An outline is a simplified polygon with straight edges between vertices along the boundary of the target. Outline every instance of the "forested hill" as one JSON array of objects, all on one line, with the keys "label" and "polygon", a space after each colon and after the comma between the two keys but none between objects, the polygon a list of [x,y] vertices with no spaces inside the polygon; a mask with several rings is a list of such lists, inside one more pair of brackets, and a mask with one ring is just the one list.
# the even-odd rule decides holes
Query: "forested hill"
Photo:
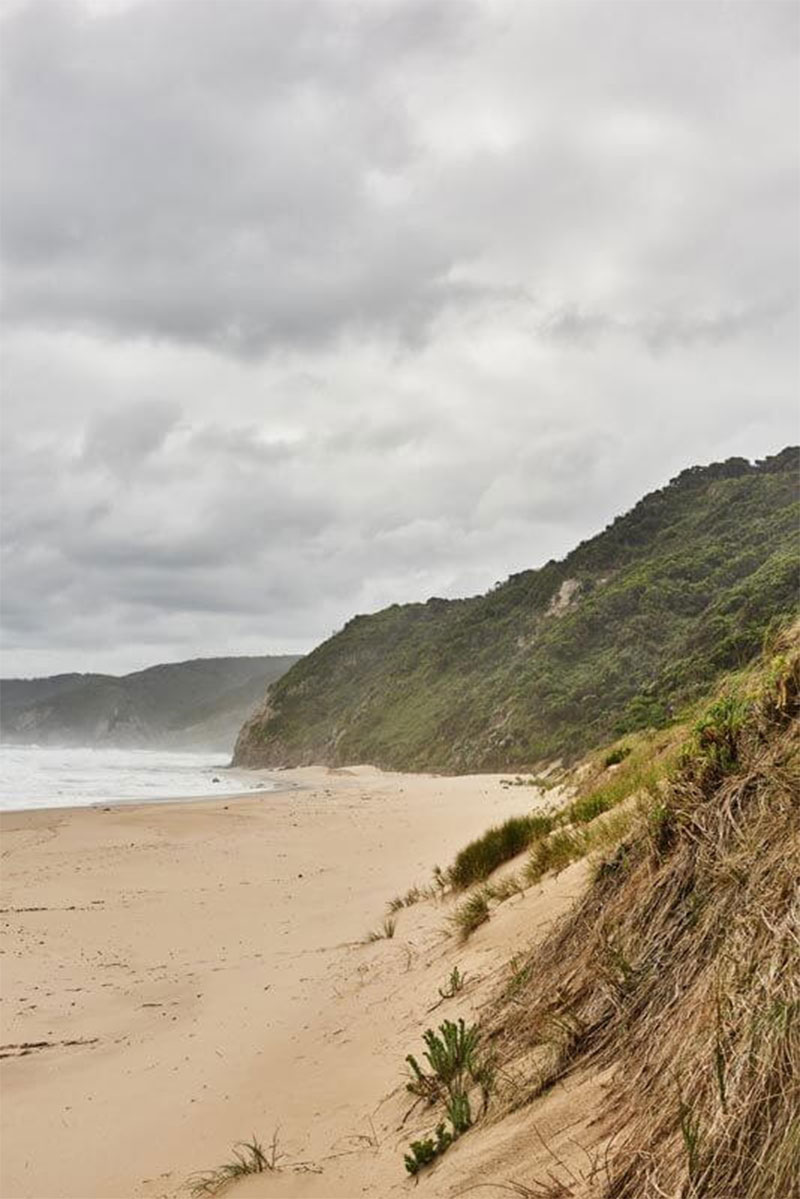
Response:
[{"label": "forested hill", "polygon": [[358,616],[270,687],[263,708],[242,727],[233,759],[238,764],[256,766],[367,762],[388,768],[467,771],[529,767],[553,757],[570,756],[628,730],[666,723],[674,712],[706,690],[717,675],[749,660],[758,650],[769,622],[798,608],[799,450],[791,448],[755,464],[740,458],[686,470],[560,561],[514,575],[485,595],[464,600],[395,605],[371,616]]},{"label": "forested hill", "polygon": [[80,745],[152,746],[217,749],[230,752],[240,726],[261,699],[266,687],[299,660],[296,656],[201,658],[186,662],[161,664],[123,676],[96,674],[68,674],[36,679],[5,679],[0,684],[0,729],[4,740],[25,743]]}]

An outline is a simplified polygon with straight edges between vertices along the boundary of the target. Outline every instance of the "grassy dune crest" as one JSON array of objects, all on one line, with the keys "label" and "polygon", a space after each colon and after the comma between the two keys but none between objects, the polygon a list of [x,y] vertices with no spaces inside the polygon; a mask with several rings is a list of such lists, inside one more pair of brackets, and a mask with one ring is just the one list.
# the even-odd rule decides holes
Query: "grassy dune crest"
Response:
[{"label": "grassy dune crest", "polygon": [[598,866],[586,897],[519,970],[512,1003],[501,996],[484,1029],[503,1064],[525,1072],[530,1081],[505,1098],[509,1106],[520,1106],[585,1067],[614,1070],[604,1117],[614,1134],[599,1187],[606,1199],[662,1199],[663,1195],[717,1199],[780,1199],[793,1193],[800,1173],[800,936],[797,879],[800,843],[800,623],[773,639],[758,669],[737,675],[696,723],[668,782],[654,793],[615,852]]}]

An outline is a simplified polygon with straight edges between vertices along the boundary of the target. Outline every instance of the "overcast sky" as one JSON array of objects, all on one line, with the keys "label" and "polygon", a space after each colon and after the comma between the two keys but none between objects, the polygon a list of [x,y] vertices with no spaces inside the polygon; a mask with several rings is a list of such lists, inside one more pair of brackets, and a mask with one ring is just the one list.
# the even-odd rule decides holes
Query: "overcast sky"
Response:
[{"label": "overcast sky", "polygon": [[685,466],[738,454],[760,458],[798,439],[798,4],[793,3],[525,0],[140,0],[9,2],[3,15],[2,180],[4,291],[2,577],[5,675],[127,669],[199,655],[306,651],[353,615],[399,601],[482,592],[509,573],[561,556]]}]

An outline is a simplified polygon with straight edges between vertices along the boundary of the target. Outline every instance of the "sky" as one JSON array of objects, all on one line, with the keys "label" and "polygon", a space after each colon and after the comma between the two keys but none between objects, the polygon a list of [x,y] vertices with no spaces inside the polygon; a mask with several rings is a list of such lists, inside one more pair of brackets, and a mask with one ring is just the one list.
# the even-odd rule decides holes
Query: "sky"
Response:
[{"label": "sky", "polygon": [[481,593],[509,574],[561,556],[687,466],[739,455],[755,460],[798,440],[799,5],[762,0],[581,0],[5,0],[2,21],[2,569],[3,675],[99,670],[115,673],[197,656],[307,651],[356,614],[396,602]]}]

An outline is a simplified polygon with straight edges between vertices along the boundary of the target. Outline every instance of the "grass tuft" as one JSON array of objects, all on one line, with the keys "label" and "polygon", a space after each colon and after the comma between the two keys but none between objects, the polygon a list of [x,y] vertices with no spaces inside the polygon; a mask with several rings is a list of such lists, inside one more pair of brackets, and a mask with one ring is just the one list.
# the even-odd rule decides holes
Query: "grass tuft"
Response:
[{"label": "grass tuft", "polygon": [[465,901],[458,905],[450,919],[455,925],[462,941],[467,939],[473,932],[490,918],[487,895],[484,889],[480,889],[469,896]]},{"label": "grass tuft", "polygon": [[279,1169],[278,1163],[282,1155],[278,1150],[278,1131],[276,1128],[267,1151],[254,1135],[249,1142],[238,1142],[233,1148],[232,1160],[214,1169],[193,1174],[186,1182],[194,1199],[209,1195],[217,1195],[233,1181],[245,1175],[275,1171]]},{"label": "grass tuft", "polygon": [[384,918],[381,928],[377,930],[372,930],[368,933],[364,943],[368,944],[387,939],[392,939],[395,934],[397,923],[397,919],[393,916],[389,915]]},{"label": "grass tuft", "polygon": [[559,829],[546,838],[536,843],[531,853],[525,868],[525,879],[530,884],[538,883],[545,874],[552,872],[559,873],[573,862],[585,856],[589,846],[589,840],[584,832],[573,829]]}]

